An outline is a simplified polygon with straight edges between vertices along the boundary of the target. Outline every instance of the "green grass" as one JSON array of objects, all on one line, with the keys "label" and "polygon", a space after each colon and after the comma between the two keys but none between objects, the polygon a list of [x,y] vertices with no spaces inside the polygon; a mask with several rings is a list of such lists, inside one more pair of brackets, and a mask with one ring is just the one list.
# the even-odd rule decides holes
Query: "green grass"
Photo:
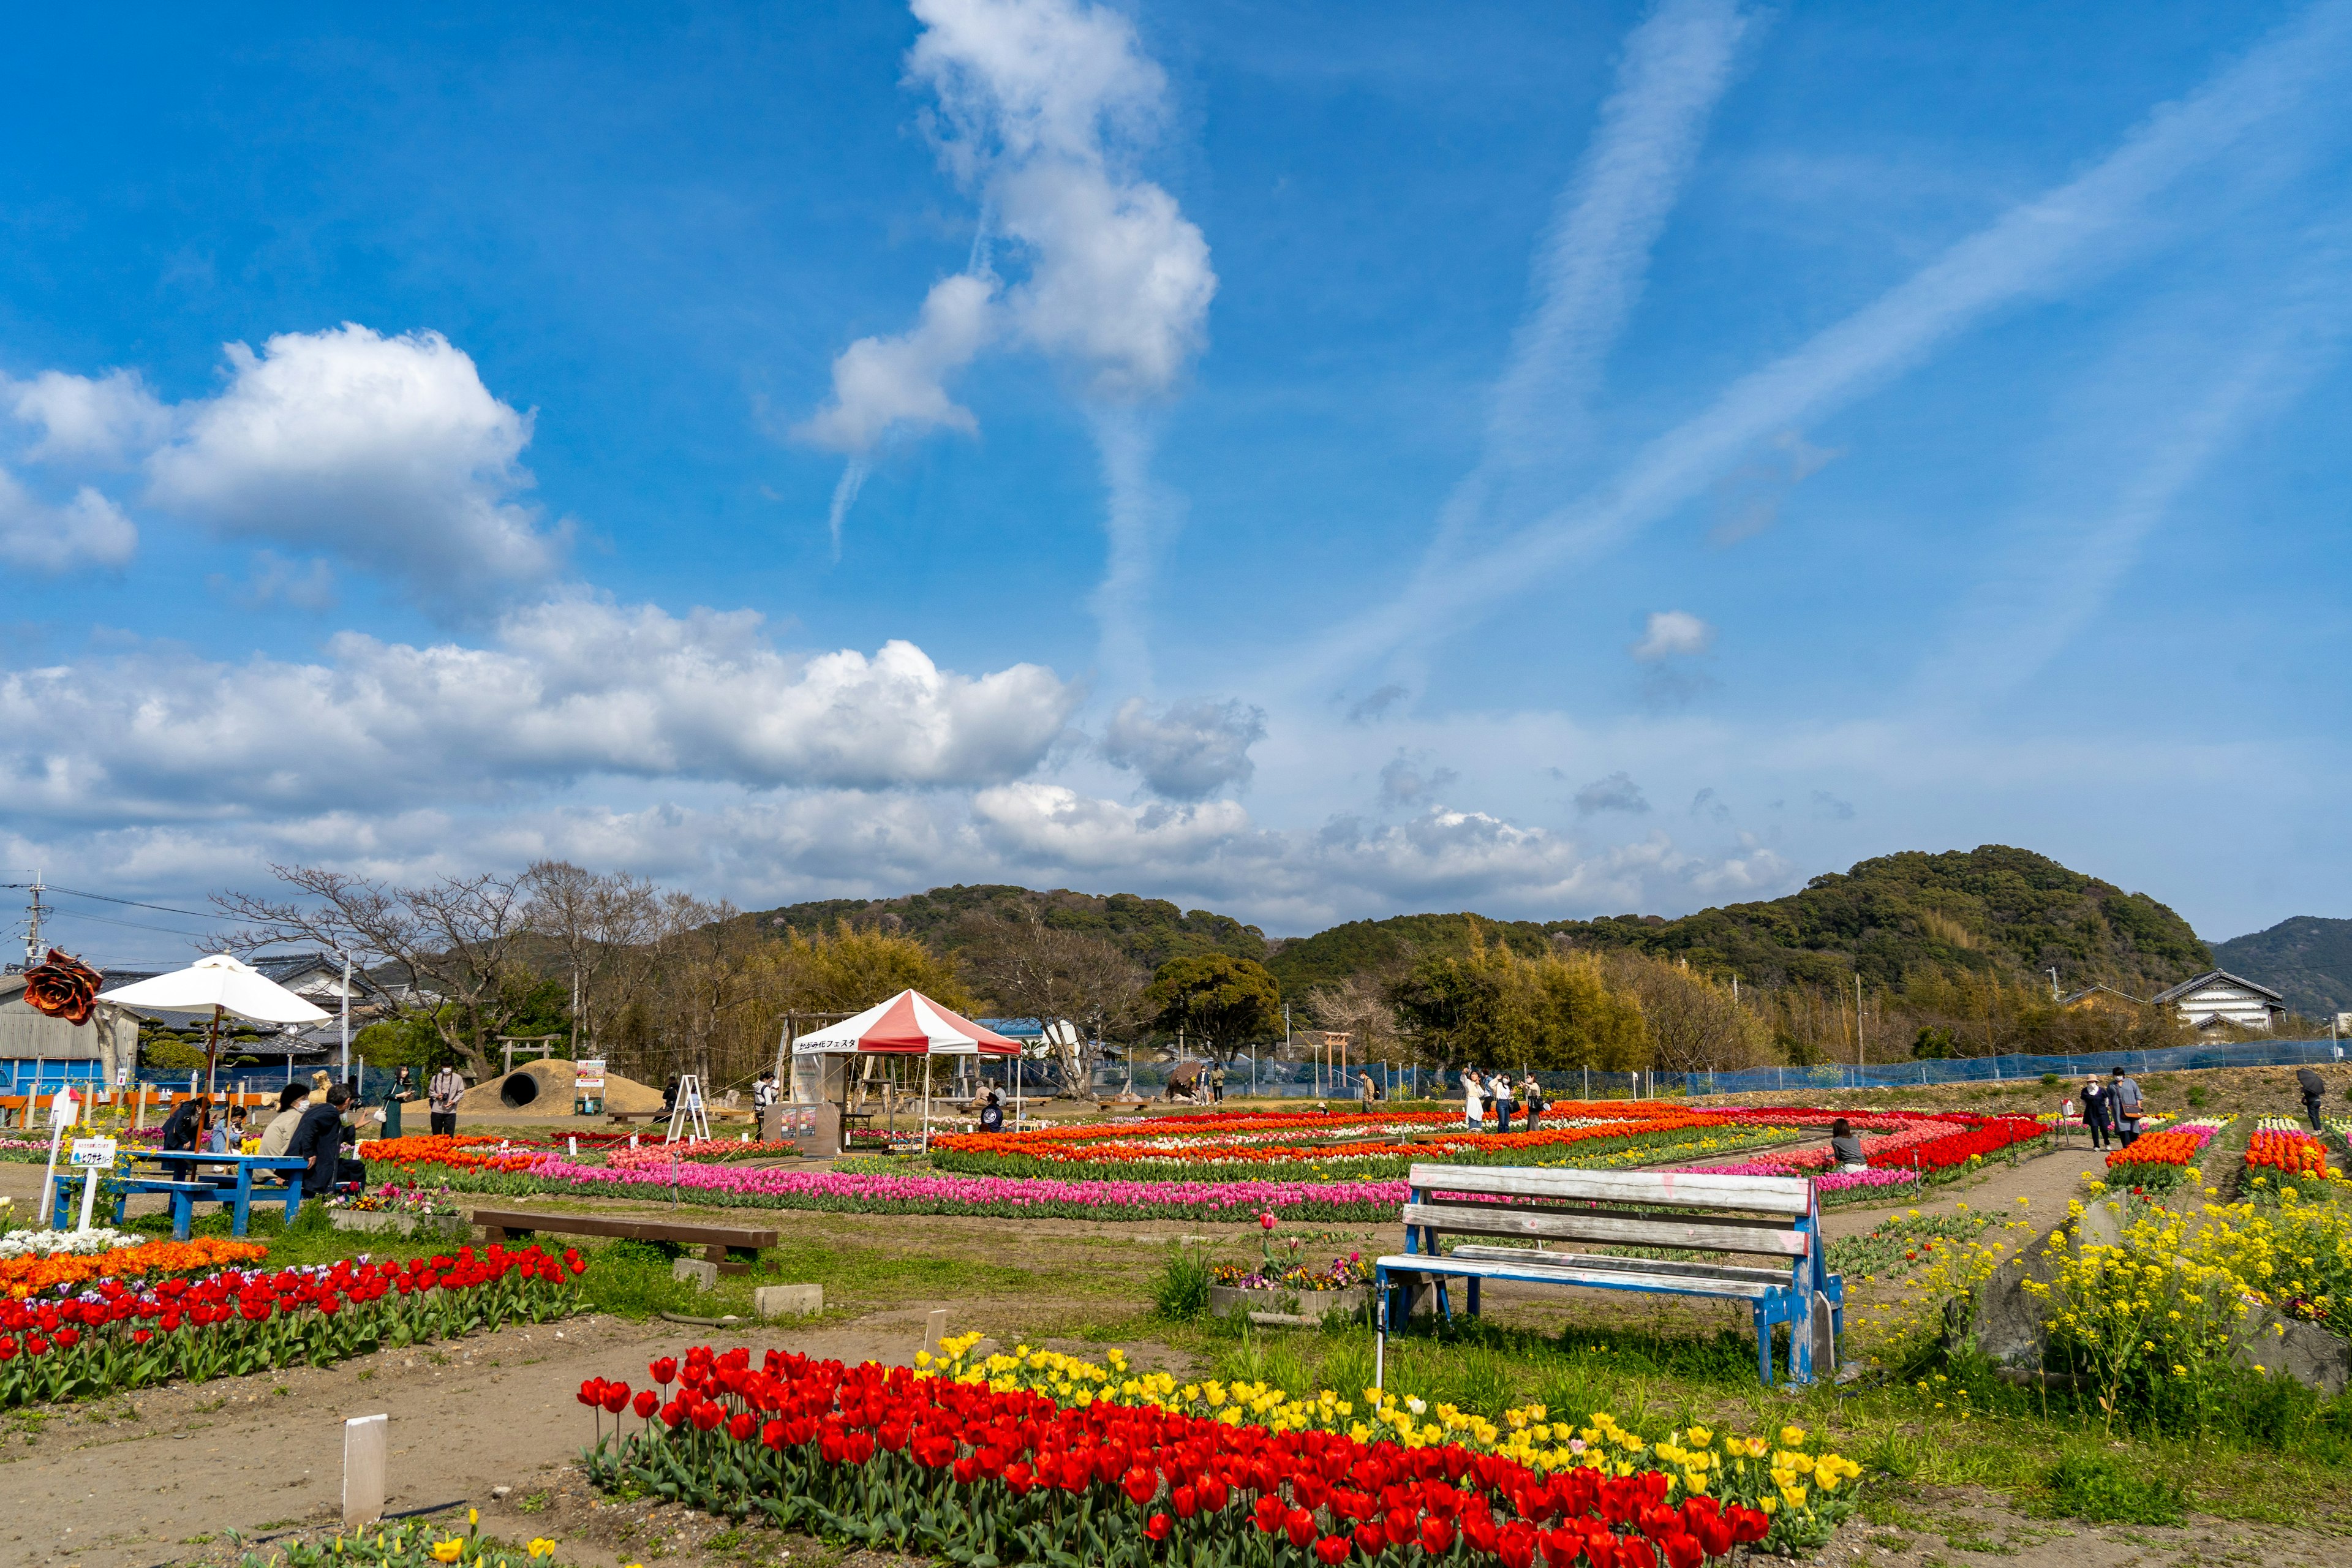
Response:
[{"label": "green grass", "polygon": [[2186,1490],[2176,1481],[2128,1473],[2111,1454],[2073,1451],[2063,1455],[2046,1477],[2053,1512],[2095,1523],[2115,1522],[2151,1525],[2177,1525],[2184,1522],[2187,1504]]},{"label": "green grass", "polygon": [[[1916,1488],[1981,1487],[2011,1496],[2029,1511],[2081,1515],[2081,1481],[2056,1505],[2052,1457],[2096,1449],[2143,1490],[2140,1511],[2191,1508],[2224,1518],[2302,1526],[2352,1512],[2352,1400],[2326,1400],[2273,1379],[2252,1392],[2238,1427],[2200,1436],[2141,1433],[2108,1439],[2094,1414],[2038,1409],[2034,1399],[2005,1385],[1960,1400],[1967,1373],[1921,1390],[1904,1384],[1765,1389],[1756,1380],[1753,1338],[1739,1331],[1671,1333],[1630,1327],[1544,1331],[1460,1319],[1455,1328],[1391,1336],[1384,1384],[1391,1391],[1496,1417],[1507,1408],[1540,1402],[1556,1419],[1607,1412],[1630,1427],[1653,1433],[1696,1423],[1743,1434],[1770,1435],[1794,1424],[1864,1467],[1864,1515],[1874,1523],[1920,1531],[1925,1525],[1901,1503]],[[1351,1399],[1371,1382],[1372,1336],[1360,1326],[1274,1331],[1211,1318],[1193,1324],[1138,1324],[1193,1358],[1201,1375],[1265,1382],[1296,1395],[1328,1388]]]}]

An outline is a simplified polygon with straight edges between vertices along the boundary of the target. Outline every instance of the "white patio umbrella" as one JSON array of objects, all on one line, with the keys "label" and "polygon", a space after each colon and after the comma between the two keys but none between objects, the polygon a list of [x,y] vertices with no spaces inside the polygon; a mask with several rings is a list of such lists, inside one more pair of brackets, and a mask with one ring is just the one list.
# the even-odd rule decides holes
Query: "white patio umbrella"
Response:
[{"label": "white patio umbrella", "polygon": [[133,1010],[200,1011],[209,1006],[214,1014],[207,1033],[205,1089],[208,1094],[214,1088],[219,1025],[225,1015],[266,1024],[302,1024],[324,1022],[331,1015],[229,954],[208,955],[185,968],[100,994],[100,999]]}]

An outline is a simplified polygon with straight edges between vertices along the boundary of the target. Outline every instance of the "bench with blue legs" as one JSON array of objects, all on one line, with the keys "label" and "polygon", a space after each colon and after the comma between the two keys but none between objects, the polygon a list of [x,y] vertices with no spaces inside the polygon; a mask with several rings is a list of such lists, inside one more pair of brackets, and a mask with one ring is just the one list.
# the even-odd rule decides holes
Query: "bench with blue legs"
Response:
[{"label": "bench with blue legs", "polygon": [[[136,1194],[160,1194],[169,1200],[174,1239],[189,1239],[194,1204],[215,1203],[230,1208],[233,1236],[247,1235],[251,1206],[257,1199],[266,1205],[282,1201],[289,1224],[297,1216],[302,1198],[300,1177],[309,1163],[301,1157],[218,1154],[181,1151],[133,1150],[127,1152],[128,1166],[111,1178],[117,1190],[110,1220],[119,1226],[124,1218],[128,1196]],[[57,1173],[53,1223],[58,1230],[71,1227],[84,1183],[84,1172],[66,1171]],[[268,1178],[282,1175],[289,1184],[281,1187]]]},{"label": "bench with blue legs", "polygon": [[[1800,1177],[1414,1164],[1402,1213],[1407,1250],[1377,1260],[1376,1386],[1384,1372],[1385,1338],[1391,1325],[1408,1321],[1418,1299],[1433,1290],[1437,1310],[1450,1322],[1454,1310],[1447,1282],[1463,1280],[1468,1314],[1476,1315],[1484,1280],[1745,1300],[1750,1305],[1758,1339],[1759,1374],[1768,1385],[1774,1381],[1773,1330],[1790,1325],[1790,1376],[1800,1384],[1835,1368],[1835,1344],[1843,1331],[1843,1280],[1827,1270],[1812,1182]],[[1572,1249],[1574,1244],[1768,1260],[1756,1263]],[[1484,1238],[1444,1250],[1445,1237]]]}]

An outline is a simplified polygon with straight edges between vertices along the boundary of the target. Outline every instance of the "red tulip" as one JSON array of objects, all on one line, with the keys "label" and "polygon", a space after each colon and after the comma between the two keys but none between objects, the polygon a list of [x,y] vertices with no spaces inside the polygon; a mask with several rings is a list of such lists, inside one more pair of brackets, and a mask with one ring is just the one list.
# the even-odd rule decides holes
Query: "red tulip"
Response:
[{"label": "red tulip", "polygon": [[1376,1557],[1387,1543],[1387,1536],[1381,1525],[1374,1521],[1357,1524],[1351,1533],[1356,1545],[1368,1558]]},{"label": "red tulip", "polygon": [[611,1383],[604,1390],[602,1403],[607,1412],[617,1415],[628,1406],[631,1390],[625,1383]]},{"label": "red tulip", "polygon": [[651,1419],[659,1405],[659,1396],[651,1389],[638,1391],[635,1396],[633,1406],[636,1415],[642,1419]]},{"label": "red tulip", "polygon": [[1294,1546],[1304,1549],[1318,1536],[1318,1527],[1314,1515],[1302,1509],[1296,1509],[1289,1511],[1284,1521],[1283,1528]]},{"label": "red tulip", "polygon": [[1155,1542],[1164,1540],[1172,1529],[1172,1521],[1167,1513],[1161,1512],[1151,1515],[1145,1527],[1147,1536]]},{"label": "red tulip", "polygon": [[679,1363],[673,1358],[665,1357],[651,1363],[648,1368],[649,1374],[657,1384],[667,1386],[677,1377]]},{"label": "red tulip", "polygon": [[1344,1561],[1349,1554],[1353,1543],[1347,1535],[1326,1537],[1315,1542],[1314,1552],[1317,1560],[1328,1568]]},{"label": "red tulip", "polygon": [[1455,1528],[1450,1521],[1433,1517],[1422,1521],[1419,1538],[1424,1550],[1433,1555],[1443,1554],[1450,1549],[1455,1537]]}]

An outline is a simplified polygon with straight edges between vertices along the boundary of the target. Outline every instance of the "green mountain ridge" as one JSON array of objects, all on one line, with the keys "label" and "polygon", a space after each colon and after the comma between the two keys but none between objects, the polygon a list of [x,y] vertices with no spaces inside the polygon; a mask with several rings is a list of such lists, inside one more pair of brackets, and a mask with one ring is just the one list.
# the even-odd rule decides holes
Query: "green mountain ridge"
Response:
[{"label": "green mountain ridge", "polygon": [[1181,911],[1171,902],[1129,894],[1094,895],[1062,889],[1042,891],[1012,885],[956,885],[890,899],[817,900],[780,908],[748,917],[775,933],[791,927],[809,935],[845,920],[856,926],[877,926],[920,939],[951,953],[980,921],[1036,918],[1049,927],[1076,931],[1114,942],[1149,972],[1173,957],[1213,952],[1262,960],[1269,944],[1261,930],[1232,918],[1204,910]]},{"label": "green mountain ridge", "polygon": [[2352,1011],[2352,920],[2297,915],[2266,930],[2212,944],[2211,949],[2217,966],[2280,991],[2295,1012],[2324,1019],[2336,1012]]},{"label": "green mountain ridge", "polygon": [[[1583,949],[1632,948],[1755,985],[1846,986],[1858,972],[1871,986],[1890,986],[1924,969],[2046,986],[2051,967],[2066,991],[2099,982],[2143,997],[2218,962],[2184,920],[2167,905],[2021,848],[1990,845],[1966,851],[1895,853],[1813,878],[1802,890],[1779,899],[1710,908],[1676,919],[1627,915],[1583,921],[1496,921],[1471,912],[1412,914],[1346,922],[1306,937],[1269,942],[1259,928],[1232,917],[1129,894],[1098,895],[1000,885],[954,886],[894,899],[816,900],[749,916],[769,929],[814,930],[844,920],[900,930],[952,952],[980,919],[1035,919],[1114,941],[1149,970],[1179,954],[1220,951],[1265,962],[1291,997],[1359,973],[1389,977],[1425,952],[1465,951],[1480,937],[1532,955],[1558,942]],[[2332,926],[2352,945],[2352,921]]]}]

